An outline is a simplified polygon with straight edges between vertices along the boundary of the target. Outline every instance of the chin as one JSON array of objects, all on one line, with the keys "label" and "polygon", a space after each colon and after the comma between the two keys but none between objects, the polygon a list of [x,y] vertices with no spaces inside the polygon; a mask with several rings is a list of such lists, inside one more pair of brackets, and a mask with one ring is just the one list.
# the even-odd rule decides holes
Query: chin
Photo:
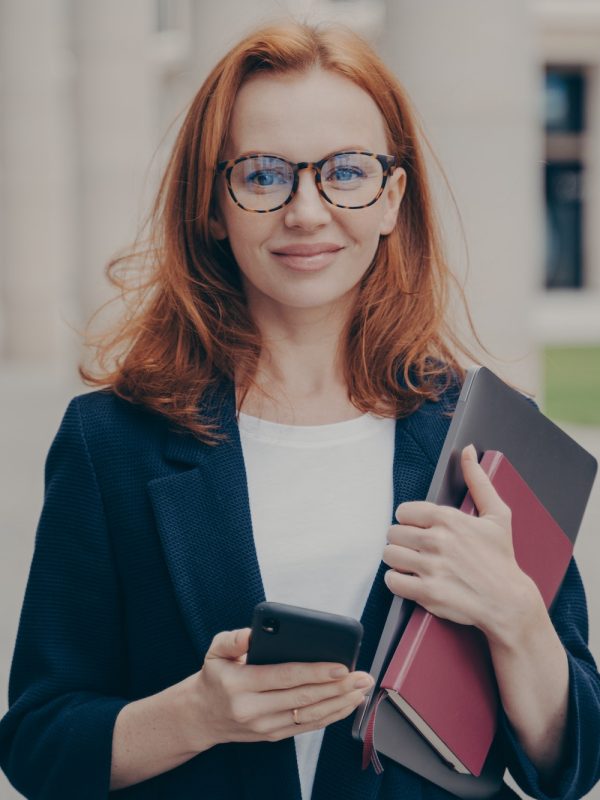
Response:
[{"label": "chin", "polygon": [[322,291],[318,292],[298,292],[285,298],[279,298],[282,305],[298,309],[314,309],[336,307],[336,306],[345,307],[349,305],[354,297],[358,289],[356,285],[339,292],[333,292],[327,293]]},{"label": "chin", "polygon": [[332,281],[324,275],[317,276],[313,275],[311,280],[305,281],[295,285],[290,285],[283,281],[277,281],[271,284],[261,286],[245,281],[245,289],[249,303],[260,316],[261,309],[281,307],[282,309],[306,310],[349,306],[356,295],[362,275],[358,276],[355,282],[345,284],[341,281]]}]

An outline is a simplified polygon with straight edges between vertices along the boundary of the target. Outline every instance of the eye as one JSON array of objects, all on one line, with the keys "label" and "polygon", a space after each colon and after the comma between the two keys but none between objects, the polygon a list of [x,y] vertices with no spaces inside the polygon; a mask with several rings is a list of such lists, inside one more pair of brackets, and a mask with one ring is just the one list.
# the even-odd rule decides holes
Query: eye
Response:
[{"label": "eye", "polygon": [[281,170],[270,168],[272,169],[262,169],[253,171],[248,174],[245,179],[246,184],[251,187],[263,188],[267,188],[280,185],[285,185],[288,181],[287,177]]},{"label": "eye", "polygon": [[340,182],[347,182],[360,179],[366,177],[366,173],[357,165],[340,165],[328,169],[325,179],[329,181]]}]

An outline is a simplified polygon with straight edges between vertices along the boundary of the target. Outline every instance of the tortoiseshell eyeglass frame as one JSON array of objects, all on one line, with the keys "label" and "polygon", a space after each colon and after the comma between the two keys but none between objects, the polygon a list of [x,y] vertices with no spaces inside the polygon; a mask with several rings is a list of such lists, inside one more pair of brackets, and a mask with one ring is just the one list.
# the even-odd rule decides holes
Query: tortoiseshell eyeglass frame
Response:
[{"label": "tortoiseshell eyeglass frame", "polygon": [[[298,175],[301,170],[308,169],[313,169],[315,173],[315,182],[320,195],[333,206],[344,209],[356,209],[365,208],[374,204],[380,197],[385,187],[388,178],[396,165],[396,156],[377,154],[367,151],[349,150],[331,154],[317,162],[301,162],[295,163],[281,157],[263,153],[254,153],[218,163],[216,170],[218,174],[224,173],[226,178],[228,192],[234,203],[244,210],[254,213],[269,213],[279,210],[291,202],[297,190],[299,181]],[[243,161],[259,157],[277,158],[292,167],[294,178],[290,193],[285,201],[270,209],[251,209],[241,204],[236,197],[231,184],[231,174],[235,165]],[[334,203],[326,194],[322,186],[321,171],[324,164],[335,156],[354,155],[357,154],[364,155],[376,159],[382,165],[382,182],[379,190],[375,197],[368,203],[356,206],[351,206]]]}]

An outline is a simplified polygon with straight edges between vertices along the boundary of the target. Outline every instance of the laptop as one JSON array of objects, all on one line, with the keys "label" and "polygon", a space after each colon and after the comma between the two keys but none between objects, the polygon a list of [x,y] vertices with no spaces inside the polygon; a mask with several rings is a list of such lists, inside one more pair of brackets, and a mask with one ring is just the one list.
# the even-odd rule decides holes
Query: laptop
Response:
[{"label": "laptop", "polygon": [[[532,402],[485,367],[475,366],[468,370],[426,499],[437,504],[459,506],[467,492],[460,466],[460,451],[470,443],[474,444],[480,457],[484,450],[499,450],[505,454],[570,539],[575,543],[597,470],[596,459],[538,410]],[[375,749],[452,793],[466,799],[485,800],[494,796],[501,785],[505,767],[494,744],[480,776],[459,774],[450,767],[388,700],[384,699],[379,705],[374,737]],[[378,693],[377,685],[383,675],[412,610],[414,604],[395,595],[370,670],[377,686],[357,710],[352,731],[354,738],[364,741],[370,711]]]}]

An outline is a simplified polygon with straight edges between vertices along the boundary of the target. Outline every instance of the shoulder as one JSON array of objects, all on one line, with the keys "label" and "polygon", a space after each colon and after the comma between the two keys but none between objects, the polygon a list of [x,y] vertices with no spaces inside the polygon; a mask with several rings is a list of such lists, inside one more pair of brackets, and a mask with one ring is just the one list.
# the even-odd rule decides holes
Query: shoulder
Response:
[{"label": "shoulder", "polygon": [[77,395],[71,401],[67,409],[66,415],[71,414],[78,417],[86,435],[99,431],[105,434],[116,432],[120,433],[135,429],[146,430],[163,428],[167,423],[156,415],[152,414],[141,405],[134,404],[116,395],[112,390],[103,389]]},{"label": "shoulder", "polygon": [[68,405],[53,445],[53,449],[69,450],[76,446],[81,446],[95,464],[103,462],[108,463],[117,459],[121,462],[128,459],[138,462],[145,457],[151,457],[152,452],[160,449],[168,430],[168,421],[140,406],[131,403],[106,390],[98,390],[75,396]]},{"label": "shoulder", "polygon": [[450,370],[439,378],[440,391],[436,400],[426,400],[404,421],[406,431],[421,448],[431,463],[436,464],[454,413],[463,383],[463,377],[457,373]]}]

